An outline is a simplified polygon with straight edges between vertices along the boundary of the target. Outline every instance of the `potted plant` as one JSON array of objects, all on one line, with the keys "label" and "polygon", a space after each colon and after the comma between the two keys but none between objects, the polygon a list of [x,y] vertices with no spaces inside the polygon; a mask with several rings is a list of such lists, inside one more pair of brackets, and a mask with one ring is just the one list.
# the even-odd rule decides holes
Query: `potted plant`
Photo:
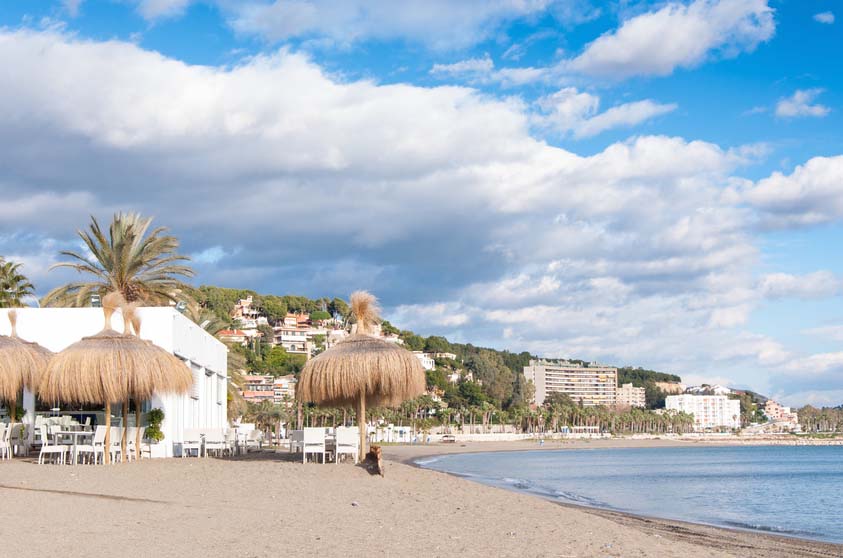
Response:
[{"label": "potted plant", "polygon": [[165,416],[163,410],[159,408],[154,408],[147,412],[146,416],[147,422],[145,433],[145,438],[149,445],[151,459],[152,458],[166,457],[166,450],[164,445],[159,443],[166,437],[161,429],[161,425]]}]

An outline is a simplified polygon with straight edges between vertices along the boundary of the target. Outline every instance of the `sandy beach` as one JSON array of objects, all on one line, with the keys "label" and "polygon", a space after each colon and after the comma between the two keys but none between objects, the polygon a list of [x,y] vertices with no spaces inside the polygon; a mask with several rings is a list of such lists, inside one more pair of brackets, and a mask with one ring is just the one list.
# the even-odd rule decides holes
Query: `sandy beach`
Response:
[{"label": "sandy beach", "polygon": [[841,546],[649,519],[572,507],[479,484],[402,463],[419,456],[445,452],[526,449],[523,443],[386,447],[387,471],[384,479],[349,464],[307,464],[291,461],[288,453],[263,452],[236,459],[169,459],[102,467],[39,466],[21,459],[0,464],[2,555],[37,558],[54,552],[58,543],[61,556],[210,556],[257,557],[309,552],[323,556],[651,556],[655,557],[722,556],[842,556]]}]

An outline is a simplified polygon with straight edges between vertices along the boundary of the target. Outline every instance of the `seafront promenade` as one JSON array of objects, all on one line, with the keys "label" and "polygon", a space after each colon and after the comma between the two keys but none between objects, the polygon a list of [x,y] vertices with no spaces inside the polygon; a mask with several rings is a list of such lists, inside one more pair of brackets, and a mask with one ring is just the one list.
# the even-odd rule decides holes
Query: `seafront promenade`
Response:
[{"label": "seafront promenade", "polygon": [[[542,499],[485,486],[442,473],[420,469],[404,463],[418,457],[444,452],[530,449],[523,442],[481,444],[445,444],[384,447],[388,465],[383,479],[351,464],[330,465],[294,463],[286,452],[265,451],[234,459],[149,460],[107,467],[41,467],[20,459],[4,465],[0,487],[6,511],[0,513],[5,536],[4,552],[19,557],[40,557],[48,553],[59,533],[66,556],[101,555],[90,549],[118,548],[125,556],[277,556],[302,548],[323,556],[549,556],[576,557],[603,556],[702,557],[751,556],[766,557],[803,556],[839,556],[843,548],[834,545],[662,521],[560,505]],[[566,444],[546,443],[544,447],[639,447],[683,443],[674,441],[618,440],[570,442]],[[38,522],[30,514],[19,510],[37,510]]]}]

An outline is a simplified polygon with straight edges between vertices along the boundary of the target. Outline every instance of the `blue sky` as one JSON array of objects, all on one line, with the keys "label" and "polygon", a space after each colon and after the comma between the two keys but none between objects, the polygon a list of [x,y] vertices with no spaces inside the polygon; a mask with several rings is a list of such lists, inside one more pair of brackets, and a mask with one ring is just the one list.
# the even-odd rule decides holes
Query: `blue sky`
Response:
[{"label": "blue sky", "polygon": [[405,3],[319,0],[64,0],[3,3],[0,14],[0,50],[5,76],[0,98],[0,195],[0,254],[22,261],[41,293],[68,277],[47,270],[91,213],[106,220],[113,211],[142,211],[173,230],[196,261],[199,282],[281,293],[342,296],[366,287],[381,297],[390,320],[418,331],[501,348],[651,367],[680,374],[690,382],[716,381],[755,388],[792,404],[843,403],[843,264],[838,257],[843,211],[843,4],[832,1],[714,0],[600,3],[585,0],[411,1]]}]

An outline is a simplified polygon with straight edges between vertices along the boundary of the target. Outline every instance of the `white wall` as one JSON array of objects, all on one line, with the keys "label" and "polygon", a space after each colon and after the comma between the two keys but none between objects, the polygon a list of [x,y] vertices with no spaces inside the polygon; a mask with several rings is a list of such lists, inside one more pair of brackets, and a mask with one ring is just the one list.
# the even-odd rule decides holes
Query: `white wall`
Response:
[{"label": "white wall", "polygon": [[[161,408],[166,415],[162,428],[165,435],[164,443],[168,457],[180,450],[173,445],[183,441],[184,428],[222,428],[227,426],[227,347],[172,307],[147,307],[137,310],[142,322],[141,336],[186,361],[186,366],[190,366],[197,381],[192,394],[184,395],[156,395],[150,402],[152,406]],[[99,308],[18,308],[17,332],[21,338],[38,343],[57,353],[83,337],[98,333],[104,326],[103,311]],[[32,421],[33,399],[30,394],[25,394],[24,403],[28,413],[27,420]],[[122,315],[118,312],[112,317],[112,328],[118,331],[123,331]],[[4,314],[0,319],[0,334],[10,334],[10,326]]]}]

